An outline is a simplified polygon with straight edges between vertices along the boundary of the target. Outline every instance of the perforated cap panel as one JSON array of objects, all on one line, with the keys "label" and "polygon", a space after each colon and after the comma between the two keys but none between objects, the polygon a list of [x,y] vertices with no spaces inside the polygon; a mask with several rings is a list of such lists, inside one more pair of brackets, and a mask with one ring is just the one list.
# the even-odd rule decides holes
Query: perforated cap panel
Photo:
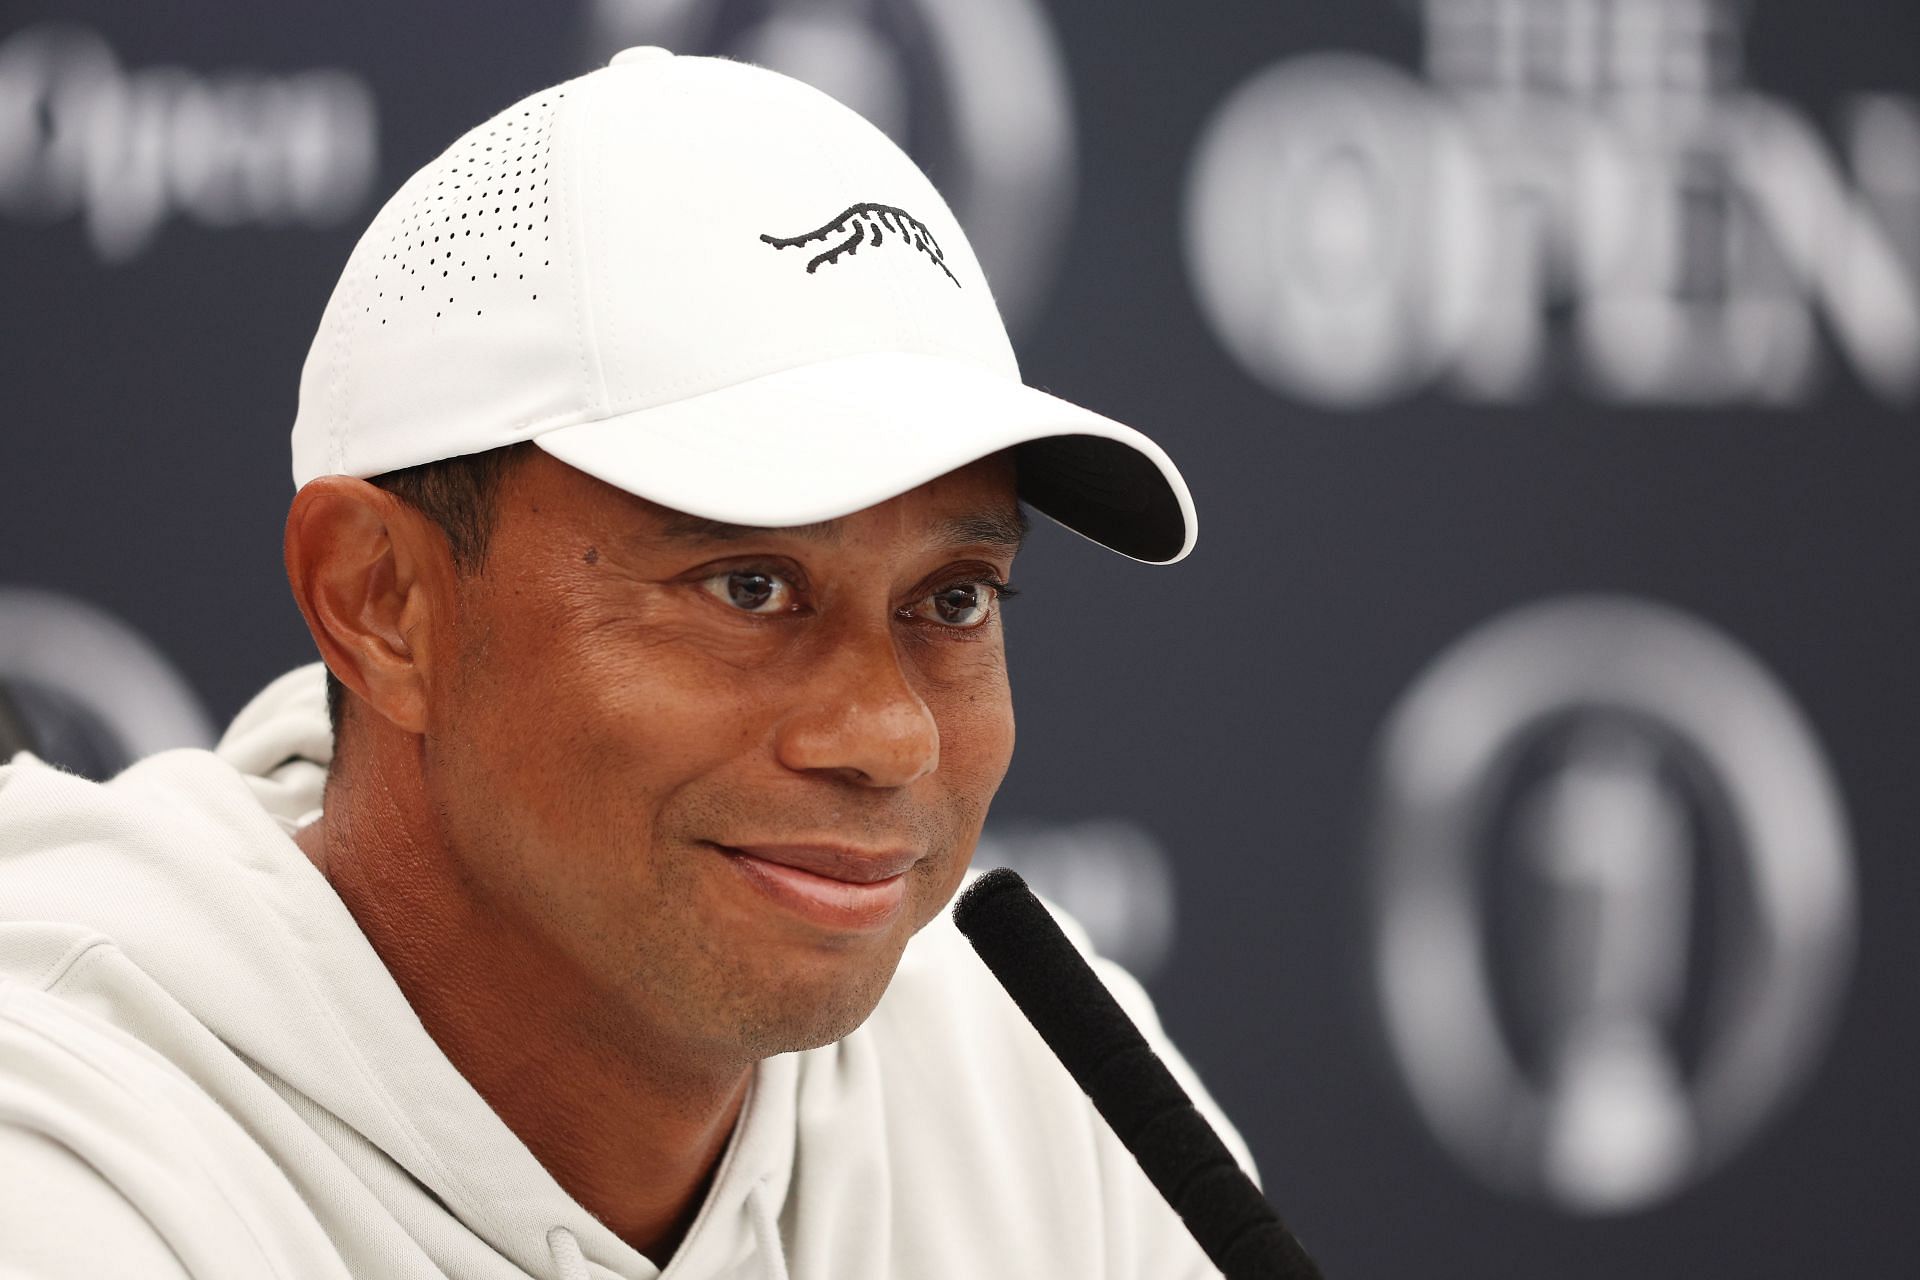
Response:
[{"label": "perforated cap panel", "polygon": [[543,423],[577,417],[591,406],[591,381],[584,371],[571,230],[574,217],[565,156],[569,142],[570,82],[522,100],[466,134],[407,181],[377,215],[346,266],[308,360],[293,441],[296,484],[317,473],[367,475],[522,440]]},{"label": "perforated cap panel", "polygon": [[553,89],[528,99],[467,136],[435,164],[431,184],[418,184],[390,224],[388,246],[373,269],[374,298],[364,308],[374,323],[387,324],[393,311],[411,303],[417,311],[430,309],[436,319],[469,313],[483,318],[489,303],[520,294],[536,302],[544,275],[551,267],[551,192],[552,138],[556,105],[566,97],[564,89]]}]

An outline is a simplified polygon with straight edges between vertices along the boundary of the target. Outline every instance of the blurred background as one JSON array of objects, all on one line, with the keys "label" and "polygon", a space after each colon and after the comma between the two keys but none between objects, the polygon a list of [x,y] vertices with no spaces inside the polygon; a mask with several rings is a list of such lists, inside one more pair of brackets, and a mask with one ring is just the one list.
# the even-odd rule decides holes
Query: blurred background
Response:
[{"label": "blurred background", "polygon": [[1022,739],[980,859],[1021,867],[1147,982],[1177,1040],[1250,1141],[1275,1200],[1332,1277],[1780,1277],[1909,1274],[1920,1101],[1912,1084],[1920,906],[1915,547],[1920,544],[1920,6],[1900,0],[1221,0],[1201,6],[1126,0],[336,0],[326,6],[8,1],[0,24],[0,739],[96,777],[163,747],[207,743],[261,685],[315,656],[279,564],[298,373],[322,306],[359,230],[406,175],[492,111],[638,43],[747,57],[814,81],[886,127],[932,173],[977,244],[1033,382],[1148,430],[1182,463],[1203,515],[1195,557],[1168,571],[1129,564],[1047,526],[1022,560],[1009,620]]}]

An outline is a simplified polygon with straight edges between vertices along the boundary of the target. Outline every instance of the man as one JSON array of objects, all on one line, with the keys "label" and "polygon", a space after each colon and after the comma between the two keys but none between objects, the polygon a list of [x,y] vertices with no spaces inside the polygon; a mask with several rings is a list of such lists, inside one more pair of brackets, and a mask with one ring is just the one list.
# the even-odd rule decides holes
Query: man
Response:
[{"label": "man", "polygon": [[[329,303],[303,377],[285,555],[292,590],[331,674],[329,725],[318,667],[290,673],[243,711],[216,753],[165,752],[99,787],[21,759],[0,778],[0,1263],[39,1276],[685,1276],[1194,1276],[1211,1271],[1167,1208],[944,918],[1014,744],[1000,616],[1028,505],[1147,562],[1178,560],[1193,544],[1192,504],[1167,457],[1136,432],[1023,386],[978,264],[943,202],[905,156],[855,115],[799,83],[740,64],[633,49],[604,69],[509,107],[413,177],[372,223]],[[1197,1093],[1137,986],[1109,965],[1101,971]]]}]

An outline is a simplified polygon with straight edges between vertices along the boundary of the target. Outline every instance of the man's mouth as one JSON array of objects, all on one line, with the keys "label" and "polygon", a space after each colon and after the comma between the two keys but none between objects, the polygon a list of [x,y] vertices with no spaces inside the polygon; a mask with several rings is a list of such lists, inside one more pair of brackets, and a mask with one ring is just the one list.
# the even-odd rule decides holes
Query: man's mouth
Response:
[{"label": "man's mouth", "polygon": [[907,871],[921,856],[915,851],[892,849],[868,849],[832,844],[757,844],[733,846],[713,843],[742,878],[776,905],[821,927],[845,931],[877,931],[889,925],[903,906]]}]

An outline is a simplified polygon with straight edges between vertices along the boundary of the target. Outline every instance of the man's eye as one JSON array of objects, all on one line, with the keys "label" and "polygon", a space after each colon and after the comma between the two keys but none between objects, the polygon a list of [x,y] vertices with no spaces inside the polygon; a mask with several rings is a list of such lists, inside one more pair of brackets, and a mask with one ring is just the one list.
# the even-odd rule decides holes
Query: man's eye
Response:
[{"label": "man's eye", "polygon": [[992,607],[997,594],[996,585],[984,582],[955,584],[936,592],[905,610],[911,615],[955,628],[968,629],[980,626],[992,616]]},{"label": "man's eye", "polygon": [[791,583],[776,574],[750,569],[724,572],[705,579],[701,585],[710,594],[730,606],[743,612],[766,615],[787,612],[794,608],[795,591]]}]

